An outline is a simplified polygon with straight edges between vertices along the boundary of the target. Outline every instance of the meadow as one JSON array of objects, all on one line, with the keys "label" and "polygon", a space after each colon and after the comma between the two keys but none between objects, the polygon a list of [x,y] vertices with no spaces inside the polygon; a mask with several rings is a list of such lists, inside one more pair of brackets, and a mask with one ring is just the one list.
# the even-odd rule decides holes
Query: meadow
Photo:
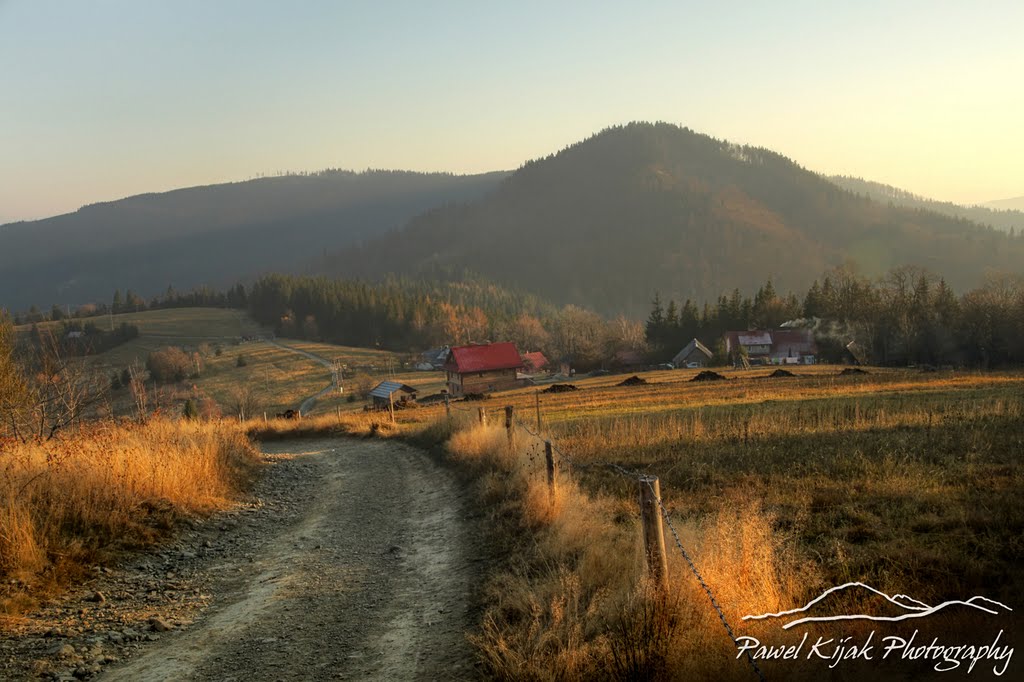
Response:
[{"label": "meadow", "polygon": [[[269,343],[252,339],[272,337],[271,330],[261,327],[241,311],[218,308],[182,308],[126,313],[89,319],[101,328],[125,323],[139,327],[139,337],[88,359],[90,367],[111,377],[134,364],[144,368],[149,353],[168,346],[180,347],[190,354],[199,353],[198,370],[183,384],[150,385],[151,405],[161,405],[167,412],[178,412],[187,398],[211,399],[223,414],[237,414],[239,403],[245,401],[252,416],[273,415],[289,409],[297,409],[302,401],[328,386],[333,378],[331,372],[314,360]],[[313,414],[362,409],[363,401],[349,401],[349,394],[388,378],[415,386],[425,394],[438,392],[444,385],[443,373],[410,371],[401,369],[411,358],[385,350],[357,348],[294,339],[280,338],[277,343],[336,362],[343,370],[343,393],[326,395],[314,404]],[[131,414],[132,398],[126,387],[111,393],[107,412],[116,415]],[[26,335],[31,327],[22,326],[17,331]],[[41,323],[40,328],[57,327],[54,323]]]},{"label": "meadow", "polygon": [[[481,504],[491,512],[496,541],[511,559],[490,573],[481,631],[473,638],[490,674],[503,679],[684,678],[691,676],[745,679],[751,675],[669,533],[670,595],[654,596],[646,582],[637,508],[637,472],[658,475],[669,519],[737,634],[765,634],[771,626],[741,619],[744,615],[797,607],[832,586],[856,581],[932,603],[979,594],[1015,606],[1024,590],[1024,508],[1019,501],[1024,488],[1020,455],[1024,437],[1024,376],[1019,372],[931,372],[869,368],[867,374],[841,376],[836,366],[796,367],[797,377],[770,378],[770,368],[723,372],[727,381],[691,382],[696,370],[642,373],[647,385],[618,386],[624,375],[575,380],[577,392],[538,393],[543,387],[521,389],[453,406],[450,425],[443,406],[401,411],[393,427],[385,415],[359,415],[360,424],[323,417],[322,427],[441,442],[449,457],[472,474]],[[549,496],[536,417],[540,397],[540,435],[555,442],[558,468],[555,496]],[[931,626],[958,636],[990,626],[971,619],[934,619]],[[820,675],[821,669],[766,663],[776,676]],[[514,406],[517,424],[511,448],[503,424],[505,404]],[[829,609],[871,608],[869,595],[859,594]],[[831,671],[835,679],[855,679],[860,672]],[[480,407],[487,412],[487,425],[479,424]]]},{"label": "meadow", "polygon": [[[1024,373],[868,368],[862,374],[843,374],[834,366],[791,367],[794,377],[772,377],[772,368],[720,371],[725,380],[695,382],[696,370],[645,372],[640,385],[620,386],[626,375],[571,379],[578,390],[553,394],[533,385],[475,401],[417,407],[395,413],[363,412],[363,400],[347,401],[353,382],[394,378],[433,394],[442,387],[440,373],[400,372],[401,358],[391,353],[291,340],[281,342],[346,366],[346,394],[325,396],[309,418],[288,422],[271,416],[327,386],[331,374],[316,361],[266,343],[232,343],[235,322],[219,317],[223,338],[206,334],[200,311],[193,333],[170,338],[143,329],[139,339],[93,360],[109,370],[136,353],[174,341],[196,349],[203,342],[221,350],[204,356],[199,376],[173,389],[175,401],[199,392],[229,406],[241,386],[258,393],[260,409],[238,432],[260,439],[330,434],[403,438],[440,453],[463,472],[493,530],[488,540],[499,559],[488,564],[479,629],[471,636],[488,676],[501,679],[748,679],[752,676],[676,542],[683,547],[713,594],[734,634],[788,641],[771,623],[744,621],[742,616],[797,607],[830,587],[855,580],[931,603],[980,595],[1017,607],[1024,588],[1024,480],[1020,458],[1024,436]],[[65,538],[51,529],[91,527],[49,520],[34,530],[16,492],[46,467],[44,453],[21,449],[7,469],[4,529],[6,575],[36,576],[55,557],[102,545]],[[658,475],[668,523],[669,588],[659,591],[648,581],[639,525],[637,474]],[[767,661],[760,665],[772,678],[823,678],[821,666]],[[931,624],[944,636],[986,631],[992,623],[969,618],[935,618]],[[829,614],[872,607],[870,595],[855,594],[822,608]],[[46,473],[33,499],[42,506],[67,482]],[[556,482],[554,495],[547,489],[543,439],[555,445]],[[199,485],[196,508],[219,504],[231,492],[208,493]],[[98,445],[62,459],[103,462]],[[852,680],[878,671],[838,669],[824,676]],[[178,426],[159,420],[167,431],[225,427],[223,422]],[[511,442],[503,426],[505,405],[514,407],[515,421]],[[865,633],[861,625],[848,630],[817,629],[823,634]],[[74,518],[101,518],[80,510]],[[895,671],[914,677],[918,669]]]}]

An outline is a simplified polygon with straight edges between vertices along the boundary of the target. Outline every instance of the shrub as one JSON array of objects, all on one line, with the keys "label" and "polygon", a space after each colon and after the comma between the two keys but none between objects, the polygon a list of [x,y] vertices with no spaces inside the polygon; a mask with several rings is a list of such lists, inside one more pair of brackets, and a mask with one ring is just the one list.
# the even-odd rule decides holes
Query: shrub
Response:
[{"label": "shrub", "polygon": [[237,355],[236,363],[236,367],[243,367],[247,366],[248,362],[247,357],[243,354]]},{"label": "shrub", "polygon": [[148,356],[146,365],[152,379],[158,382],[173,382],[182,381],[187,378],[192,364],[190,358],[180,348],[172,347],[165,347],[152,352]]}]

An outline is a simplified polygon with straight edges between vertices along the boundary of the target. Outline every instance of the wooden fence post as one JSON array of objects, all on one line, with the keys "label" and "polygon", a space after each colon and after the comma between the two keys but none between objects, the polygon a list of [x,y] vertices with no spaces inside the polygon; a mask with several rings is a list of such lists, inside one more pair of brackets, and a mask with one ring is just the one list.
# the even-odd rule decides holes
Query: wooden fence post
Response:
[{"label": "wooden fence post", "polygon": [[486,411],[484,407],[478,407],[478,414],[479,424],[486,427],[487,422]]},{"label": "wooden fence post", "polygon": [[505,427],[507,431],[508,441],[510,449],[513,447],[513,437],[514,433],[513,426],[513,406],[505,406]]},{"label": "wooden fence post", "polygon": [[444,398],[446,412],[446,416],[448,425],[449,432],[451,429],[451,418],[450,395],[445,391]]},{"label": "wooden fence post", "polygon": [[537,433],[540,434],[542,425],[541,417],[540,402],[540,393],[539,389],[535,392],[536,404],[536,411]]},{"label": "wooden fence post", "polygon": [[550,440],[545,440],[545,453],[547,473],[547,478],[550,496],[552,503],[555,501],[555,474],[552,444]]},{"label": "wooden fence post", "polygon": [[668,574],[667,567],[667,559],[662,518],[660,507],[660,485],[658,477],[652,476],[639,476],[639,482],[640,502],[645,551],[650,577],[661,590],[666,591]]},{"label": "wooden fence post", "polygon": [[393,392],[389,392],[389,408],[391,423],[394,424],[395,422],[394,404],[393,397]]}]

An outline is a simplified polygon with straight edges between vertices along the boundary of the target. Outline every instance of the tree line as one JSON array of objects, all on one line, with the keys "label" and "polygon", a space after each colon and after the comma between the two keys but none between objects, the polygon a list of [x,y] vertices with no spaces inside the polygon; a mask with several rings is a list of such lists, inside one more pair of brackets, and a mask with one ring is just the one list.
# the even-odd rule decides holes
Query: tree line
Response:
[{"label": "tree line", "polygon": [[656,294],[645,327],[645,339],[656,355],[679,349],[694,337],[721,353],[721,339],[726,330],[771,329],[785,322],[792,326],[812,329],[823,360],[835,362],[858,359],[875,364],[897,366],[912,364],[969,366],[987,368],[1024,363],[1024,277],[1006,275],[989,277],[985,284],[958,296],[944,279],[917,267],[905,266],[892,269],[884,276],[873,280],[858,274],[854,268],[847,266],[832,269],[811,285],[801,298],[795,294],[779,295],[769,281],[759,288],[754,298],[742,296],[738,289],[698,308],[689,298],[680,305],[670,300],[666,306]]}]

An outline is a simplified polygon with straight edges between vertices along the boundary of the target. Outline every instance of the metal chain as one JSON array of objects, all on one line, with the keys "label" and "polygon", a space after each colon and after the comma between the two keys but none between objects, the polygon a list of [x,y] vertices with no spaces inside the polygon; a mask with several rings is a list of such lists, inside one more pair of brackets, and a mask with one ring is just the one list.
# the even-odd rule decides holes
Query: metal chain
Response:
[{"label": "metal chain", "polygon": [[[668,526],[679,550],[703,589],[717,613],[724,627],[737,649],[741,648],[739,643],[722,610],[712,592],[684,547],[678,534],[669,517],[668,512],[659,496],[655,495],[653,486],[648,479],[646,483],[651,490],[652,495],[657,502],[664,520]],[[762,682],[766,679],[748,650],[745,651],[746,657],[754,671]]]},{"label": "metal chain", "polygon": [[[659,496],[653,495],[654,490],[650,480],[644,482],[650,487],[652,494],[657,501],[661,514],[671,533],[678,548],[693,574],[708,597],[727,633],[737,649],[741,648],[739,643],[712,591],[701,575],[695,564],[681,542],[679,535],[671,521],[667,510]],[[643,480],[647,475],[637,471],[627,469],[616,463],[604,461],[590,462],[584,464],[577,462],[560,448],[552,442],[552,450],[558,453],[559,457],[571,467],[578,470],[584,470],[597,467],[608,467],[623,476],[633,479],[639,478]],[[537,440],[549,441],[542,436],[528,427],[516,416],[513,423]],[[745,655],[753,670],[762,682],[765,682],[765,677],[748,650]]]}]

